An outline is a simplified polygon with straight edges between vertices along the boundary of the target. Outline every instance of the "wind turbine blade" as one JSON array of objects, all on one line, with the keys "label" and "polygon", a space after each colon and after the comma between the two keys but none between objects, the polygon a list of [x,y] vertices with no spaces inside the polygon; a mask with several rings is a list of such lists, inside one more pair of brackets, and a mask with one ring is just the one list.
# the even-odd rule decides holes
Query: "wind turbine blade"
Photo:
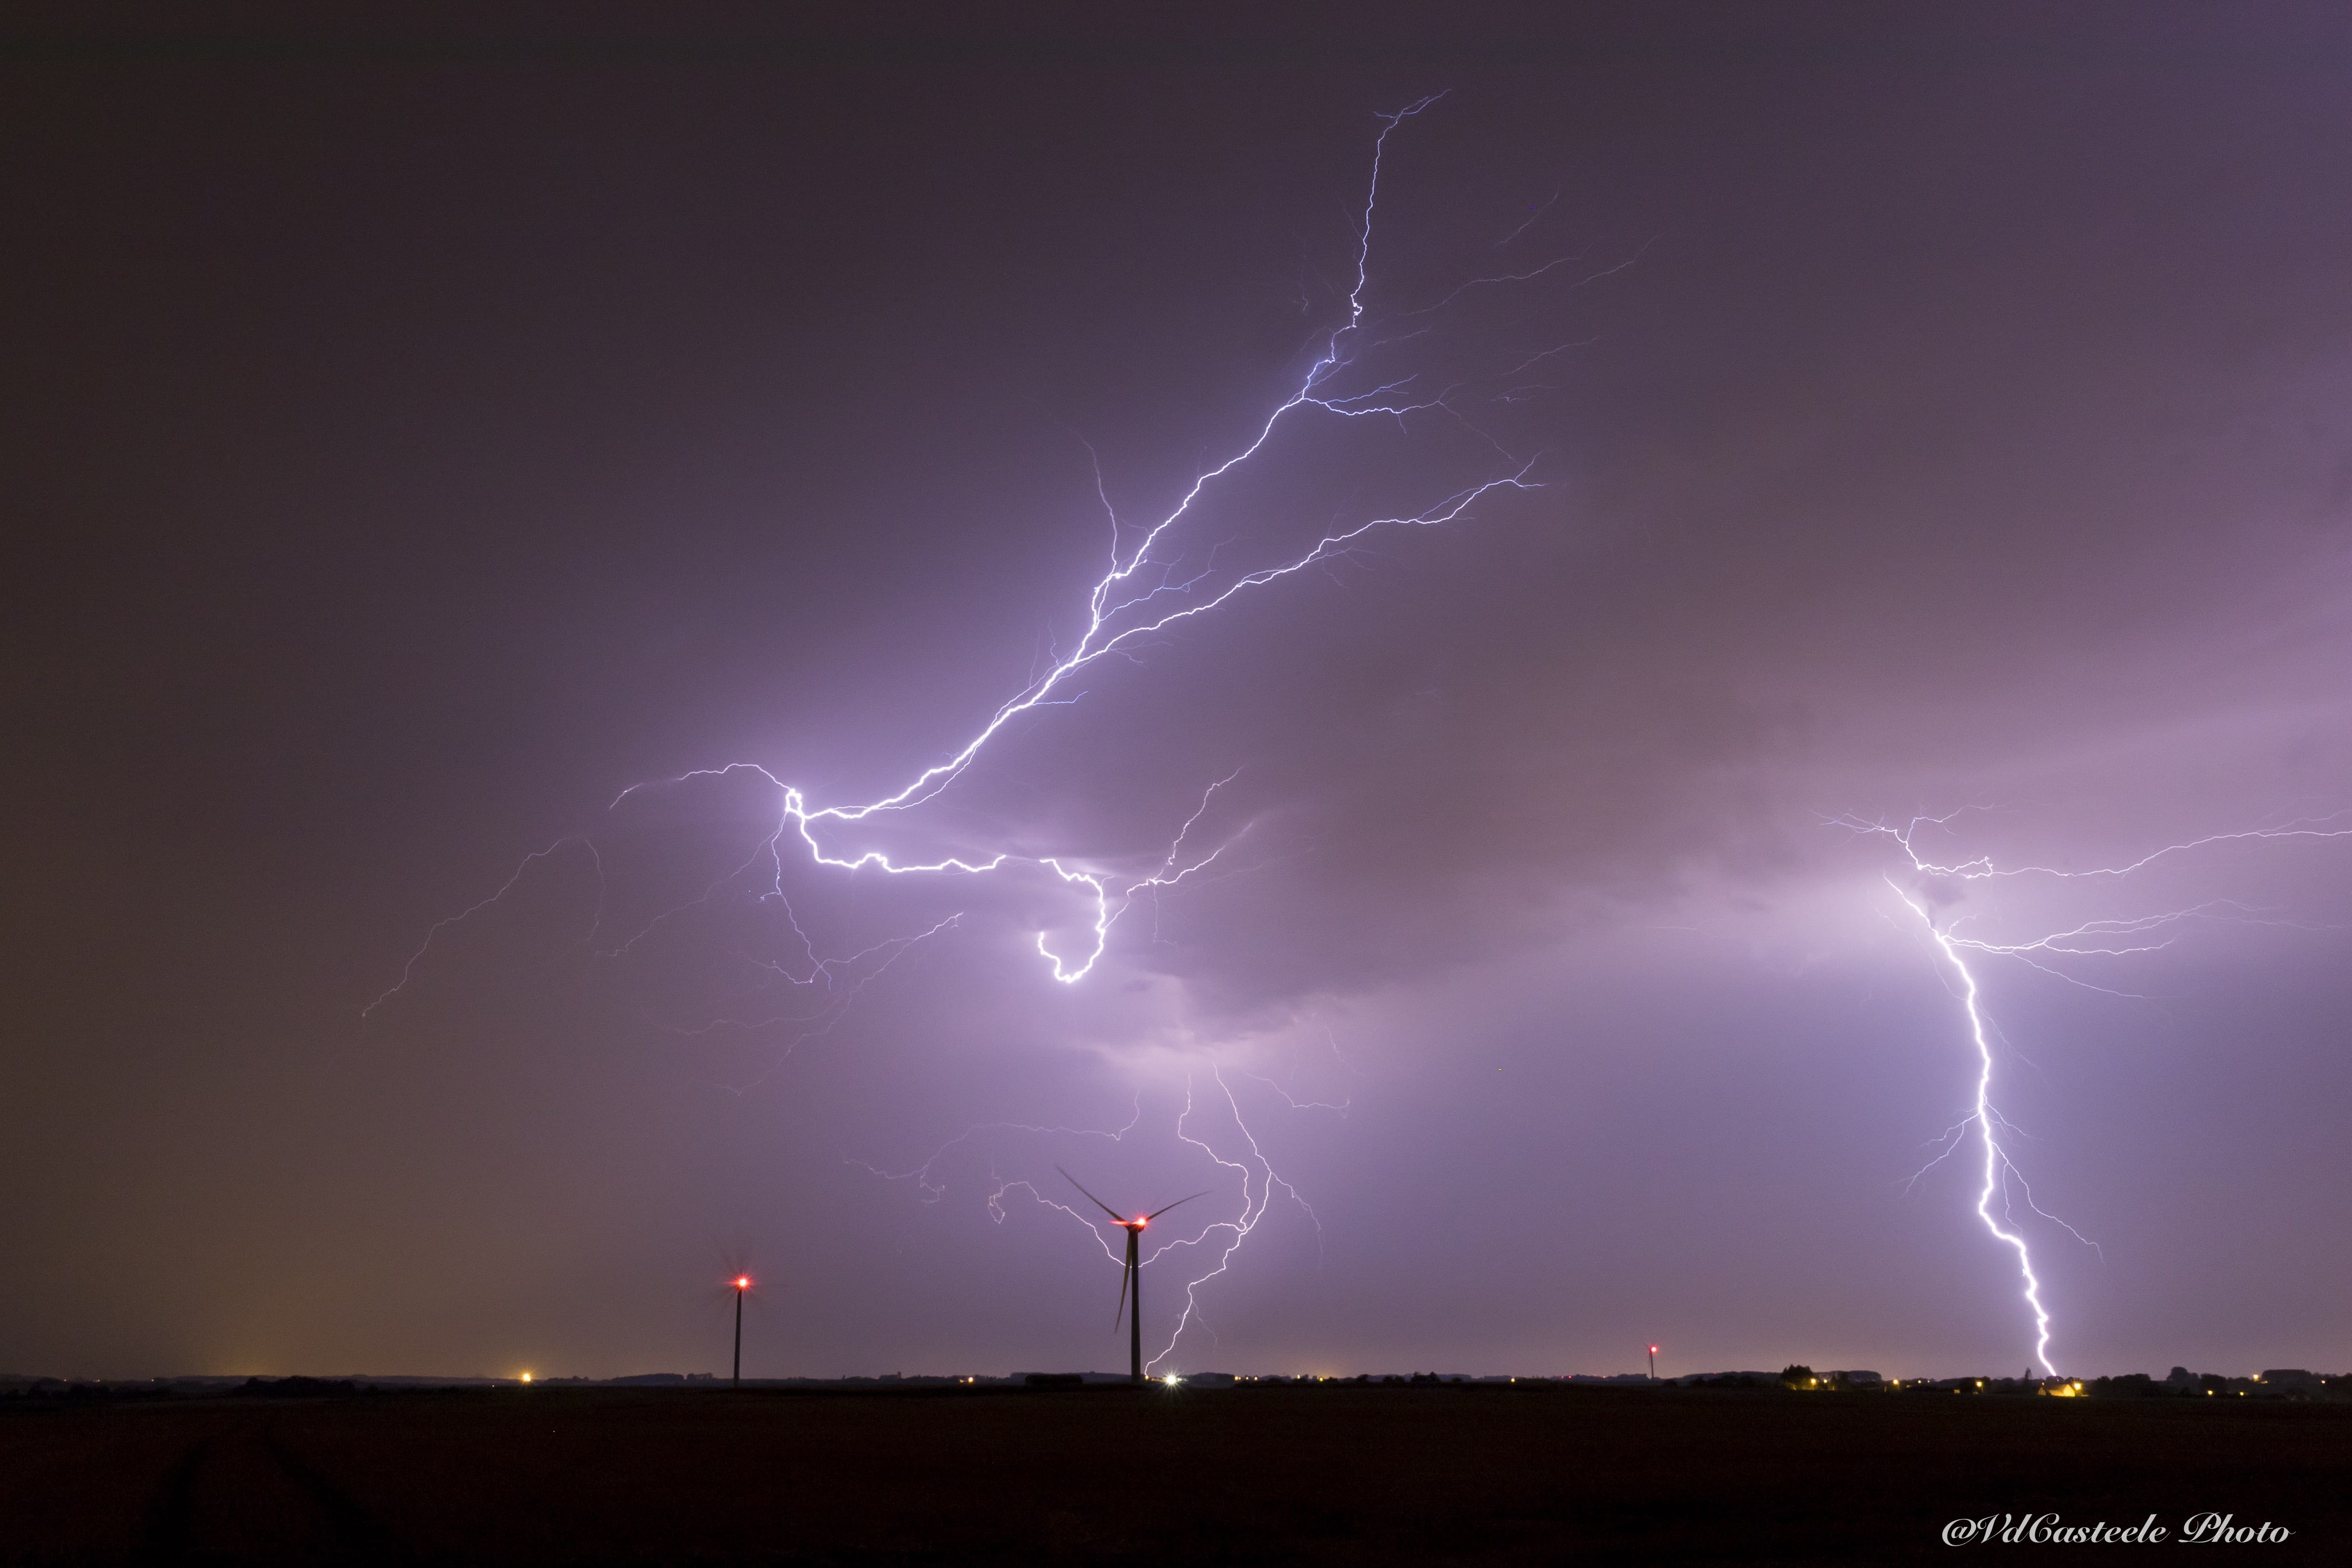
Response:
[{"label": "wind turbine blade", "polygon": [[1120,1289],[1118,1308],[1115,1312],[1113,1327],[1116,1332],[1126,1310],[1129,1275],[1129,1270],[1122,1266]]},{"label": "wind turbine blade", "polygon": [[1124,1225],[1128,1222],[1125,1217],[1111,1208],[1082,1186],[1064,1168],[1057,1165],[1055,1168],[1078,1190],[1099,1207],[1117,1223]]},{"label": "wind turbine blade", "polygon": [[1207,1189],[1178,1200],[1146,1217],[1147,1219],[1153,1219],[1175,1207],[1202,1196],[1208,1196],[1213,1189]]}]

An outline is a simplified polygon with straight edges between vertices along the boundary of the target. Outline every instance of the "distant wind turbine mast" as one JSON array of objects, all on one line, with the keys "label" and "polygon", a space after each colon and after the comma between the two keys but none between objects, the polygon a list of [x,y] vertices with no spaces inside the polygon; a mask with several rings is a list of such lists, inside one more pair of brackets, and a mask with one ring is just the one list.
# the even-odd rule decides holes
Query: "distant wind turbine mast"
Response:
[{"label": "distant wind turbine mast", "polygon": [[740,1274],[730,1282],[735,1298],[733,1359],[730,1386],[740,1387],[742,1314],[744,1298],[753,1283],[747,1274]]},{"label": "distant wind turbine mast", "polygon": [[1139,1385],[1145,1381],[1140,1334],[1139,1237],[1151,1220],[1196,1197],[1208,1195],[1205,1191],[1188,1196],[1149,1214],[1129,1218],[1122,1216],[1083,1186],[1066,1169],[1055,1166],[1066,1179],[1126,1232],[1125,1257],[1119,1306],[1113,1320],[1115,1331],[1121,1315],[1126,1315],[1129,1328],[1131,1384]]}]

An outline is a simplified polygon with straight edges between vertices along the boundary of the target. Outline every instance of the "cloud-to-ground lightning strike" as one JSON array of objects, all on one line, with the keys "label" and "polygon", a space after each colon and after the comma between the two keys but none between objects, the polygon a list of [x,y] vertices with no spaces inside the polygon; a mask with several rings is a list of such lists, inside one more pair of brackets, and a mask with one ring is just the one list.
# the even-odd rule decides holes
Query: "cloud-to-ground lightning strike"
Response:
[{"label": "cloud-to-ground lightning strike", "polygon": [[1969,955],[2015,958],[2046,975],[2110,995],[2130,996],[2067,973],[2053,962],[2063,957],[2119,957],[2158,951],[2170,945],[2182,925],[2201,919],[2257,921],[2232,902],[2217,900],[2142,915],[2089,920],[2022,940],[1997,942],[1964,934],[1958,917],[1939,919],[1929,886],[1936,881],[1969,883],[2029,877],[2070,881],[2118,880],[2160,861],[2221,844],[2266,841],[2352,839],[2352,827],[2333,827],[2334,818],[2305,820],[2278,827],[2215,834],[2169,844],[2121,865],[2073,870],[2038,864],[2003,868],[1987,855],[1945,864],[1924,857],[1917,843],[1923,831],[1948,827],[1957,814],[1915,818],[1905,823],[1843,817],[1832,825],[1894,841],[1919,884],[1908,889],[1889,873],[1885,883],[1927,931],[1943,963],[1958,979],[1958,993],[1979,1062],[1972,1105],[1966,1116],[1946,1134],[1945,1146],[1919,1175],[1948,1156],[1973,1133],[1982,1155],[1982,1177],[1974,1209],[1990,1234],[2016,1254],[2026,1304],[2035,1326],[2034,1359],[2053,1376],[2058,1373],[2051,1354],[2052,1322],[2026,1238],[2014,1226],[2008,1192],[2013,1182],[2032,1211],[2095,1247],[2069,1224],[2037,1205],[1999,1134],[2007,1124],[1992,1101],[1993,1033]]},{"label": "cloud-to-ground lightning strike", "polygon": [[1994,1132],[1996,1113],[1990,1099],[1994,1061],[1976,978],[1948,930],[1937,926],[1927,904],[1913,898],[1889,880],[1898,897],[1922,920],[1941,954],[1959,978],[1962,1003],[1979,1062],[1972,1110],[1962,1126],[1976,1131],[1983,1154],[1983,1177],[1975,1209],[1991,1235],[2015,1251],[2023,1282],[2023,1297],[2035,1321],[2035,1360],[2052,1375],[2057,1372],[2050,1358],[2051,1316],[2041,1298],[2041,1283],[2034,1271],[2029,1244],[2022,1235],[2005,1228],[1991,1208],[1996,1194],[2003,1192],[2011,1162]]},{"label": "cloud-to-ground lightning strike", "polygon": [[[412,983],[435,940],[508,894],[530,869],[576,841],[596,862],[598,909],[583,947],[598,958],[625,955],[655,929],[757,875],[760,904],[782,909],[802,953],[795,965],[753,958],[752,967],[820,1000],[811,1017],[764,1020],[830,1024],[856,983],[959,916],[841,958],[821,957],[783,893],[783,844],[791,837],[814,867],[898,875],[976,876],[1020,862],[1050,873],[1091,907],[1085,937],[1057,948],[1051,929],[1037,932],[1034,945],[1056,981],[1075,986],[1102,959],[1115,922],[1138,900],[1176,887],[1216,862],[1234,841],[1196,848],[1193,832],[1234,773],[1211,784],[1156,867],[1119,870],[1115,862],[1014,851],[904,855],[856,839],[857,827],[922,806],[953,786],[1021,716],[1077,700],[1076,678],[1113,653],[1132,658],[1145,643],[1246,593],[1345,558],[1377,533],[1442,526],[1464,518],[1479,501],[1501,492],[1537,490],[1531,458],[1514,453],[1463,413],[1460,380],[1440,387],[1424,372],[1374,377],[1360,391],[1348,379],[1372,351],[1431,333],[1438,315],[1467,291],[1521,287],[1558,274],[1570,256],[1464,282],[1433,304],[1404,312],[1420,324],[1391,338],[1372,337],[1366,300],[1389,138],[1444,95],[1435,94],[1379,116],[1364,202],[1352,237],[1356,264],[1342,318],[1325,333],[1297,382],[1230,455],[1200,470],[1170,510],[1138,535],[1102,497],[1110,528],[1110,559],[1087,592],[1083,632],[948,754],[887,793],[859,803],[819,804],[762,763],[740,761],[630,786],[611,801],[607,813],[686,781],[755,778],[778,801],[772,825],[746,858],[709,883],[699,897],[656,915],[623,943],[598,947],[606,921],[603,861],[591,839],[566,840],[533,854],[496,895],[433,926],[400,977],[366,1011],[385,1006]],[[1486,470],[1423,505],[1327,527],[1312,543],[1269,565],[1219,570],[1213,550],[1201,570],[1181,576],[1173,538],[1212,488],[1256,460],[1286,424],[1316,416],[1347,422],[1384,415],[1410,436],[1412,418],[1433,413],[1471,433],[1496,455]],[[1177,1134],[1242,1176],[1241,1214],[1171,1247],[1215,1247],[1215,1266],[1187,1285],[1185,1310],[1159,1362],[1198,1318],[1198,1288],[1221,1272],[1265,1213],[1276,1188],[1298,1196],[1267,1164],[1220,1071],[1210,1068],[1249,1147],[1245,1158],[1228,1158],[1185,1129],[1192,1106],[1178,1121]],[[1517,372],[1568,348],[1520,343],[1498,356],[1493,403],[1505,406],[1538,390],[1509,384]],[[1577,288],[1633,264],[1631,257],[1569,285]],[[1002,1186],[991,1204],[1001,1218]]]},{"label": "cloud-to-ground lightning strike", "polygon": [[1310,1204],[1275,1171],[1248,1126],[1221,1070],[1213,1064],[1211,1071],[1255,1165],[1256,1191],[1252,1195],[1253,1170],[1248,1163],[1222,1157],[1205,1140],[1194,1137],[1183,1129],[1192,1114],[1193,1083],[1188,1080],[1186,1107],[1177,1124],[1180,1138],[1202,1149],[1217,1164],[1239,1174],[1242,1185],[1243,1211],[1238,1219],[1212,1225],[1201,1237],[1170,1246],[1208,1246],[1208,1237],[1223,1230],[1226,1238],[1217,1250],[1214,1268],[1187,1282],[1185,1308],[1161,1353],[1148,1364],[1147,1369],[1173,1354],[1180,1339],[1199,1315],[1198,1291],[1203,1284],[1226,1271],[1234,1254],[1265,1215],[1277,1186],[1305,1212],[1320,1235],[1322,1224]]}]

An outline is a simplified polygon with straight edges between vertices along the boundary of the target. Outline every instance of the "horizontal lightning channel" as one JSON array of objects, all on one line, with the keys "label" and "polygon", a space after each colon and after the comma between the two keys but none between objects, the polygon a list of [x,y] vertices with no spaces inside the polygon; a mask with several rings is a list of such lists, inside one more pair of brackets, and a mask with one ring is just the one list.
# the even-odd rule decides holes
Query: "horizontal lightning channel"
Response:
[{"label": "horizontal lightning channel", "polygon": [[[847,872],[870,870],[890,874],[982,874],[1017,862],[1042,867],[1089,901],[1093,912],[1082,952],[1057,953],[1047,932],[1039,932],[1035,946],[1057,981],[1075,985],[1091,971],[1106,949],[1111,925],[1139,894],[1172,886],[1217,858],[1224,845],[1186,864],[1181,832],[1159,873],[1122,886],[1106,871],[1013,852],[901,859],[879,848],[839,843],[844,829],[930,800],[962,777],[1005,727],[1025,713],[1070,703],[1072,679],[1113,653],[1131,654],[1138,644],[1252,591],[1343,557],[1375,532],[1442,526],[1460,519],[1479,501],[1498,492],[1536,490],[1531,460],[1518,458],[1463,416],[1449,400],[1458,387],[1413,394],[1417,373],[1357,393],[1339,391],[1333,380],[1354,361],[1364,331],[1372,243],[1389,137],[1444,96],[1437,93],[1378,117],[1366,196],[1358,226],[1357,265],[1344,319],[1329,331],[1297,382],[1237,451],[1199,473],[1172,508],[1123,551],[1120,524],[1113,514],[1110,563],[1087,591],[1085,630],[1072,647],[992,713],[952,753],[887,793],[864,802],[820,805],[761,764],[739,762],[632,785],[611,801],[612,810],[645,791],[698,779],[754,774],[774,790],[780,806],[773,828],[745,863],[706,891],[706,901],[763,857],[772,862],[780,881],[779,843],[795,835],[814,864]],[[1310,412],[1347,420],[1380,413],[1403,423],[1407,415],[1432,411],[1447,414],[1495,447],[1506,465],[1418,510],[1380,516],[1330,530],[1292,558],[1206,586],[1214,564],[1187,580],[1170,580],[1172,564],[1154,555],[1211,486],[1255,459],[1286,421]],[[435,938],[511,890],[513,881],[486,902],[434,925],[396,981],[366,1009],[370,1014],[405,988]],[[1465,288],[1524,283],[1546,276],[1572,256],[1500,276],[1474,279],[1418,316],[1441,309]],[[1588,283],[1632,264],[1631,259],[1582,278]],[[763,899],[783,897],[773,881]],[[1202,811],[1220,786],[1210,787]]]}]

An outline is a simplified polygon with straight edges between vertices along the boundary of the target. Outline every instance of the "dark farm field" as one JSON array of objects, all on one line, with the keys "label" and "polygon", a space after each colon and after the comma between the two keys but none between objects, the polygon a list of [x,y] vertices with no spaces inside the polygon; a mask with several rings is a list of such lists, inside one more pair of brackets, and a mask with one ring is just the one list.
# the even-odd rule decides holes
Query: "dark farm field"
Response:
[{"label": "dark farm field", "polygon": [[[2012,1550],[1941,1545],[1938,1531],[1955,1516],[2054,1510],[2068,1523],[2182,1521],[2207,1510],[2292,1528],[2289,1542],[2221,1546],[2221,1555],[2275,1563],[2352,1561],[2352,1406],[1471,1386],[812,1392],[505,1388],[272,1400],[16,1401],[0,1416],[0,1560],[12,1563],[844,1563],[1135,1562],[1331,1563],[1483,1562],[1882,1563]],[[2053,1546],[2063,1559],[2140,1557],[2146,1549]]]}]

